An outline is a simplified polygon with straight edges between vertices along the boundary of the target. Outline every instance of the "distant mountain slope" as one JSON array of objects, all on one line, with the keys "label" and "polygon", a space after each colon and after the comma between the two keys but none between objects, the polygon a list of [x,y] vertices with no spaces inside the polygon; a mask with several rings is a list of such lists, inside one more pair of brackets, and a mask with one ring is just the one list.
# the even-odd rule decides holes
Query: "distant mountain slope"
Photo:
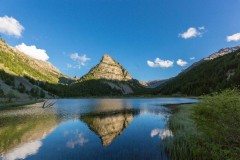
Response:
[{"label": "distant mountain slope", "polygon": [[150,88],[155,88],[159,86],[168,81],[168,79],[163,79],[165,80],[155,80],[147,82],[146,81],[146,86]]},{"label": "distant mountain slope", "polygon": [[3,40],[0,40],[0,69],[2,69],[8,72],[15,74],[19,76],[27,76],[40,81],[52,83],[58,83],[61,77],[64,77],[58,69],[56,68],[50,63],[46,61],[42,61],[40,60],[34,59],[23,53],[5,43]]},{"label": "distant mountain slope", "polygon": [[184,71],[177,76],[173,78],[166,82],[157,89],[156,93],[167,95],[177,94],[192,95],[198,95],[207,94],[216,91],[231,87],[239,87],[240,83],[240,48],[238,45],[237,47],[222,49],[218,52],[217,52],[206,58],[194,64]]},{"label": "distant mountain slope", "polygon": [[70,87],[72,90],[78,90],[78,94],[77,91],[76,92],[76,94],[81,95],[90,95],[88,96],[95,95],[101,96],[112,95],[123,95],[140,93],[141,92],[145,89],[143,85],[140,84],[138,80],[133,79],[126,69],[124,69],[122,65],[109,56],[110,55],[105,54],[102,58],[99,64],[98,64],[94,67],[85,75],[81,78],[75,83],[71,84]]}]

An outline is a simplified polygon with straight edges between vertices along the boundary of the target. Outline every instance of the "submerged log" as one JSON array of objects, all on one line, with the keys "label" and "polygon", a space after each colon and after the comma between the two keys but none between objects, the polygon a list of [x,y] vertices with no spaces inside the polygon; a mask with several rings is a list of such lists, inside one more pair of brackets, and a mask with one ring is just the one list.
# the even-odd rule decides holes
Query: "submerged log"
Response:
[{"label": "submerged log", "polygon": [[43,104],[42,108],[48,108],[53,106],[56,102],[55,100],[45,100]]}]

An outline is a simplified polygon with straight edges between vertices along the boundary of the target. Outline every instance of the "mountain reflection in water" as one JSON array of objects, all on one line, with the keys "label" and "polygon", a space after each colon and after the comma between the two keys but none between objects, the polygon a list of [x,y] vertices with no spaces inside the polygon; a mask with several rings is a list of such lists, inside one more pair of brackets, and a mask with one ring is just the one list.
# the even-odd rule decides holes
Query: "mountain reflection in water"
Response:
[{"label": "mountain reflection in water", "polygon": [[163,104],[192,103],[197,101],[192,99],[170,98],[161,98],[159,99],[59,99],[52,108],[42,109],[39,104],[19,109],[3,111],[0,111],[0,159],[7,160],[28,159],[32,160],[39,159],[92,159],[169,159],[161,145],[163,139],[173,135],[171,131],[165,126],[169,115],[168,109],[162,106]]},{"label": "mountain reflection in water", "polygon": [[137,115],[137,111],[131,110],[117,110],[119,111],[100,113],[92,113],[81,116],[80,119],[87,124],[90,129],[100,137],[102,142],[103,146],[108,146],[117,136],[121,134],[126,127],[130,124],[133,119],[133,117],[136,113]]}]

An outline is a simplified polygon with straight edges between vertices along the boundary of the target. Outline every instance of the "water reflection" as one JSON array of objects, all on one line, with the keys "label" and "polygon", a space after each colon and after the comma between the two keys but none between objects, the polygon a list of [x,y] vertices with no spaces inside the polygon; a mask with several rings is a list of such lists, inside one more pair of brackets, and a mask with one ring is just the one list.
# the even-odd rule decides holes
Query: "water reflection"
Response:
[{"label": "water reflection", "polygon": [[58,122],[58,121],[55,115],[44,115],[32,116],[26,115],[28,116],[22,116],[17,115],[13,116],[4,116],[0,117],[0,153],[5,155],[1,155],[2,159],[6,160],[25,159],[27,156],[37,154],[37,153],[39,149],[42,145],[42,140],[49,134],[53,131],[56,126]]},{"label": "water reflection", "polygon": [[151,134],[151,138],[152,137],[158,136],[161,140],[163,140],[166,138],[174,136],[173,135],[172,131],[171,131],[168,129],[162,129],[156,128],[152,130],[150,136]]},{"label": "water reflection", "polygon": [[28,156],[31,155],[33,155],[37,153],[39,149],[42,145],[41,139],[34,141],[25,143],[7,152],[3,158],[3,159],[7,160],[24,159]]},{"label": "water reflection", "polygon": [[99,136],[102,142],[103,146],[108,146],[115,138],[121,134],[126,127],[130,124],[133,119],[133,117],[136,113],[137,115],[137,111],[131,110],[132,109],[126,110],[128,109],[122,110],[118,110],[120,109],[110,112],[103,112],[86,114],[87,115],[83,115],[79,118],[84,122],[85,122],[92,131]]},{"label": "water reflection", "polygon": [[0,155],[0,159],[6,160],[27,159],[33,160],[38,159],[69,159],[161,159],[168,159],[167,155],[161,147],[160,142],[167,137],[172,136],[172,132],[165,126],[169,115],[168,109],[161,105],[164,104],[194,102],[192,99],[77,99],[62,99],[57,101],[55,105],[51,108],[42,109],[39,105],[16,110],[0,111]]},{"label": "water reflection", "polygon": [[85,136],[84,134],[77,130],[76,130],[72,132],[68,132],[63,136],[67,136],[70,137],[70,140],[68,140],[66,146],[73,149],[74,148],[76,147],[74,146],[84,146],[84,143],[85,145],[88,141],[88,140]]}]

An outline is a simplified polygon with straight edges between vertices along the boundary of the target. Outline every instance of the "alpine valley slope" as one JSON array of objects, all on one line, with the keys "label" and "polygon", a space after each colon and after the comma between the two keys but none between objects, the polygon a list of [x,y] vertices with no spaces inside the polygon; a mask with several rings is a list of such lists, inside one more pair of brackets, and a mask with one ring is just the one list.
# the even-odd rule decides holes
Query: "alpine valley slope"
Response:
[{"label": "alpine valley slope", "polygon": [[7,72],[15,73],[16,75],[23,76],[28,76],[28,77],[39,81],[52,83],[56,83],[60,82],[60,78],[62,77],[66,77],[55,67],[49,62],[47,61],[43,61],[32,58],[16,49],[16,48],[10,46],[2,40],[0,40],[0,69],[2,69]]},{"label": "alpine valley slope", "polygon": [[240,82],[240,46],[235,46],[237,47],[225,48],[220,50],[212,54],[208,57],[201,60],[195,63],[175,77],[170,79],[158,87],[155,94],[168,95],[188,95],[197,96],[210,93],[215,92],[229,88],[239,88]]},{"label": "alpine valley slope", "polygon": [[3,39],[0,39],[0,102],[4,103],[4,101],[10,101],[12,98],[15,101],[21,100],[22,101],[28,101],[33,98],[49,98],[53,97],[53,95],[40,87],[39,86],[40,83],[44,84],[47,83],[55,84],[62,83],[63,80],[69,79],[65,76],[55,67],[49,62],[39,60],[32,58],[7,44]]}]

